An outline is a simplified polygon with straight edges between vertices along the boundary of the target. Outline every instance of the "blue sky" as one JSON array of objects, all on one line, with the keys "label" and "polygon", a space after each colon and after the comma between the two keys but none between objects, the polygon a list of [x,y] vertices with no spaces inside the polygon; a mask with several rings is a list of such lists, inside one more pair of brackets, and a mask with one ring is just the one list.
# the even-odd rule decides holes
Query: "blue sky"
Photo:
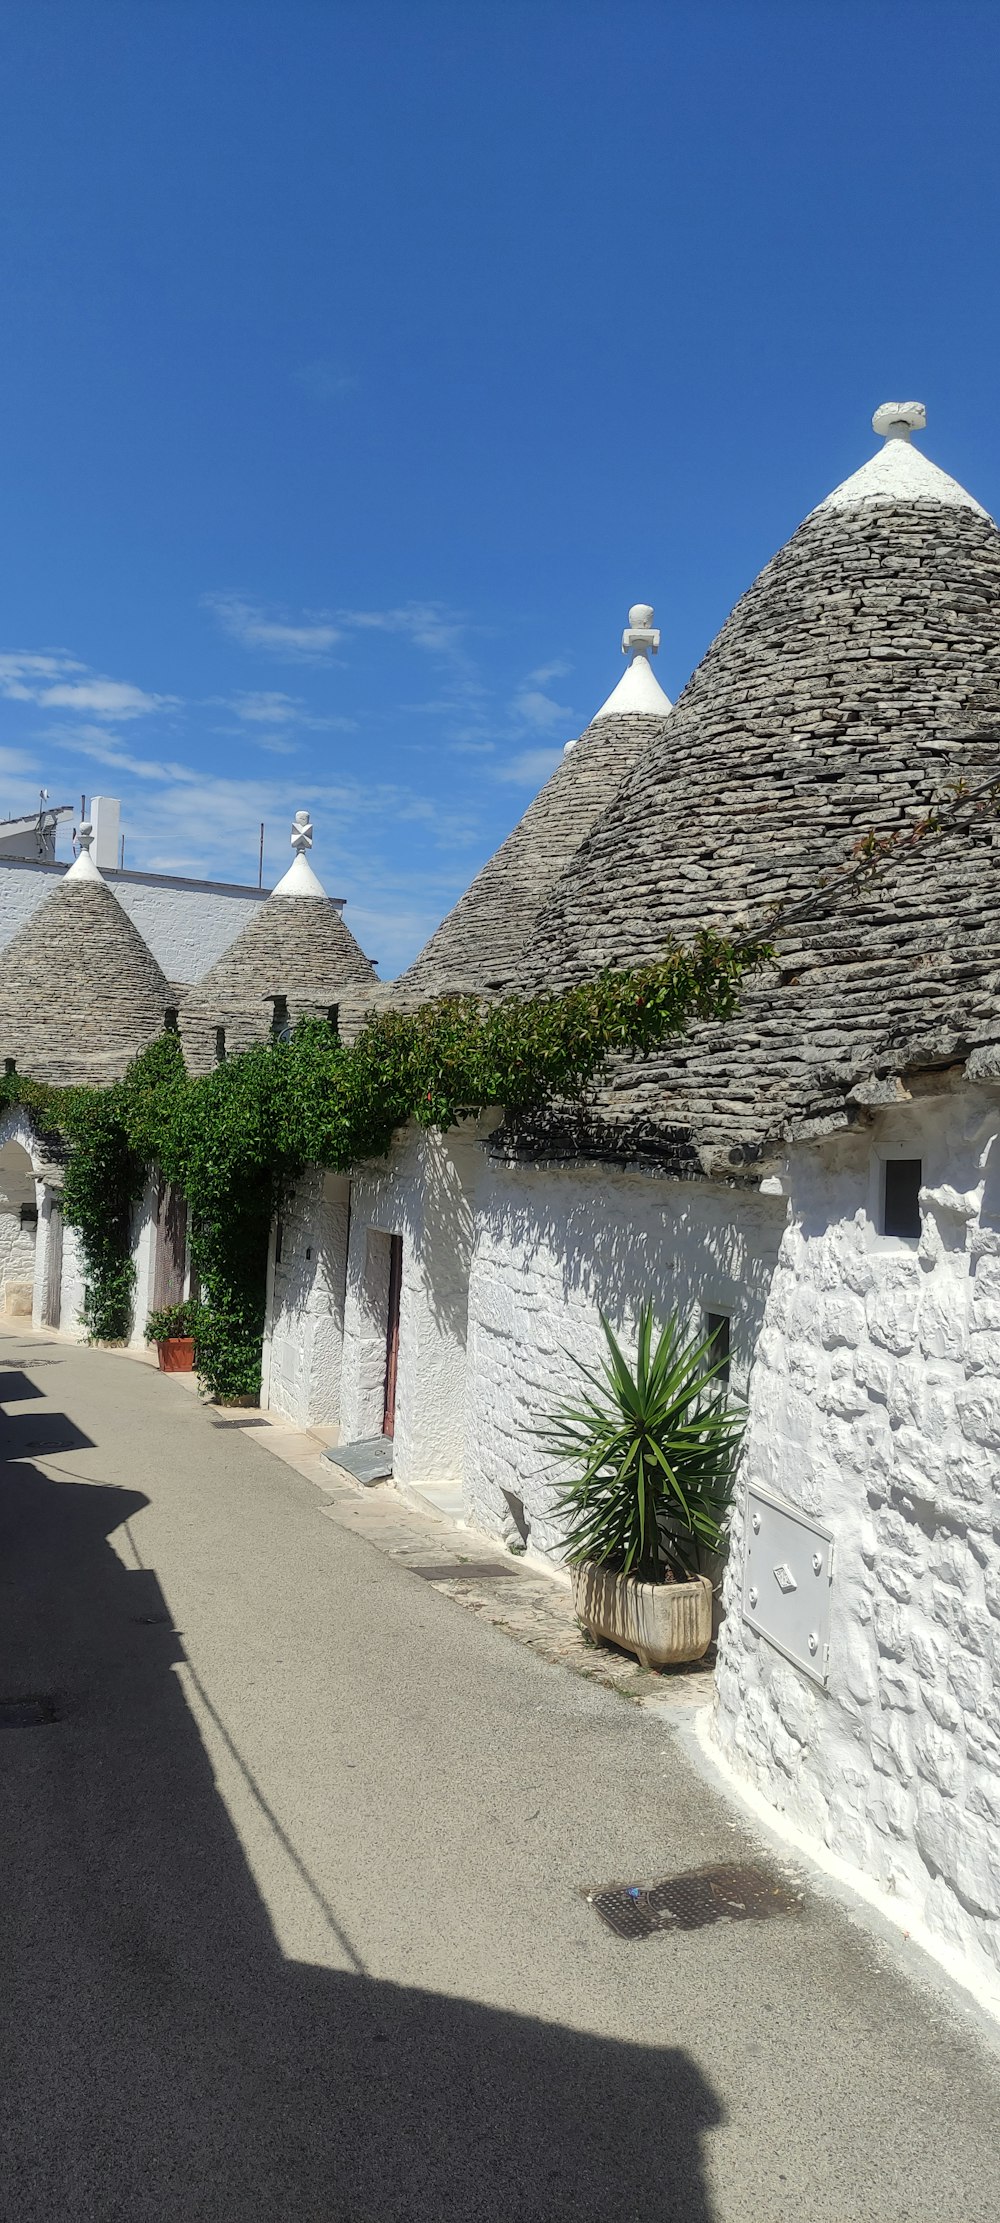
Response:
[{"label": "blue sky", "polygon": [[310,0],[6,2],[0,17],[0,812],[100,791],[123,796],[128,864],[255,880],[258,820],[267,821],[266,880],[284,870],[292,811],[307,804],[316,820],[315,866],[386,975],[412,956],[618,678],[620,633],[630,601],[652,600],[663,636],[657,675],[676,694],[744,586],[815,502],[871,452],[870,412],[884,398],[923,398],[930,414],[924,449],[994,510],[1000,508],[997,99],[1000,9],[955,1],[642,4]]}]

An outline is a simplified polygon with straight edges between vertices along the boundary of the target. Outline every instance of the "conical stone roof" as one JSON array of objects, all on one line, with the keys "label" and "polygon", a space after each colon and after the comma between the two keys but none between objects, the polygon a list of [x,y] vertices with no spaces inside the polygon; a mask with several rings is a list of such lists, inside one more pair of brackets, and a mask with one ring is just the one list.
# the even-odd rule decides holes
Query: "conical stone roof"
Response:
[{"label": "conical stone roof", "polygon": [[393,984],[392,1000],[409,1002],[444,993],[501,990],[509,986],[523,963],[540,910],[555,881],[570,865],[584,839],[613,798],[642,748],[661,732],[662,718],[631,714],[597,719],[565,753],[556,769],[509,836],[484,867],[405,974]]},{"label": "conical stone roof", "polygon": [[[643,756],[543,905],[519,981],[528,990],[571,983],[600,969],[655,958],[670,933],[687,940],[702,923],[765,922],[776,903],[795,904],[816,893],[825,875],[849,868],[863,837],[912,825],[957,777],[979,786],[1000,764],[1000,531],[976,501],[899,439],[812,513],[742,598],[678,701],[661,737]],[[877,1074],[963,1057],[970,1046],[1000,1037],[1000,922],[991,827],[977,820],[970,830],[924,840],[891,869],[881,889],[844,896],[810,926],[779,932],[780,970],[745,997],[740,1016],[723,1030],[700,1027],[666,1059],[621,1067],[598,1112],[615,1147],[718,1168],[751,1159],[779,1135],[842,1117],[852,1090]]]},{"label": "conical stone roof", "polygon": [[177,1000],[145,942],[111,890],[87,857],[85,873],[74,865],[5,948],[0,959],[0,1057],[14,1057],[19,1073],[56,1084],[101,1084],[120,1077],[132,1057],[162,1032],[166,1008]]},{"label": "conical stone roof", "polygon": [[273,891],[206,975],[187,992],[180,1014],[180,1030],[186,1061],[192,1071],[206,1070],[216,1059],[216,1029],[224,1028],[227,1055],[268,1039],[272,1029],[275,997],[284,996],[290,1023],[305,1015],[324,1016],[350,990],[357,995],[376,986],[373,967],[344,923],[337,905],[328,898],[301,854],[286,876],[287,887]]},{"label": "conical stone roof", "polygon": [[646,748],[661,738],[672,704],[652,673],[649,658],[658,651],[660,638],[650,605],[633,605],[622,641],[622,653],[631,658],[624,676],[578,740],[567,743],[560,763],[506,840],[488,861],[408,970],[392,986],[391,1001],[410,1004],[441,993],[502,991],[512,985],[524,963],[541,909],[552,890]]}]

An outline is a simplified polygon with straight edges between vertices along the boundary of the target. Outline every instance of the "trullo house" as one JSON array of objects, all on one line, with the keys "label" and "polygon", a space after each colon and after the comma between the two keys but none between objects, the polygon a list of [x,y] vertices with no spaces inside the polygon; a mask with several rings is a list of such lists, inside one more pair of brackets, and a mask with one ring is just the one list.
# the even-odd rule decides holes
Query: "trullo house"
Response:
[{"label": "trullo house", "polygon": [[[338,1420],[343,1443],[389,1443],[395,1474],[494,1533],[558,1554],[551,1488],[531,1429],[566,1387],[567,1355],[597,1359],[600,1307],[627,1333],[645,1298],[729,1334],[733,1392],[750,1404],[720,1637],[715,1739],[741,1777],[806,1833],[904,1904],[985,1986],[1000,1979],[1000,890],[995,813],[982,802],[1000,767],[1000,532],[986,511],[913,443],[925,420],[918,404],[887,404],[876,413],[877,453],[814,509],[742,598],[672,709],[650,663],[658,640],[647,605],[630,612],[625,678],[392,995],[409,1002],[447,989],[548,989],[658,953],[666,935],[779,917],[776,960],[727,1027],[704,1025],[649,1063],[621,1063],[583,1121],[547,1118],[525,1132],[495,1115],[446,1138],[401,1133],[388,1163],[358,1168],[349,1184],[307,1177],[275,1242],[266,1372],[270,1403],[301,1423]],[[859,869],[870,835],[889,847],[882,870]]]}]

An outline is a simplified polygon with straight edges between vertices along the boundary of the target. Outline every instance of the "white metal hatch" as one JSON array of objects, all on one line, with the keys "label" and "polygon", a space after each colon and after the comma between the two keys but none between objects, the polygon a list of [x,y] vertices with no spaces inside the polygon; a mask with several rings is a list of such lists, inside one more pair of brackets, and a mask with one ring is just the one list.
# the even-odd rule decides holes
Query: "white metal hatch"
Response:
[{"label": "white metal hatch", "polygon": [[797,1510],[750,1488],[747,1497],[742,1607],[746,1623],[797,1666],[822,1685],[827,1678],[833,1551],[831,1534]]}]

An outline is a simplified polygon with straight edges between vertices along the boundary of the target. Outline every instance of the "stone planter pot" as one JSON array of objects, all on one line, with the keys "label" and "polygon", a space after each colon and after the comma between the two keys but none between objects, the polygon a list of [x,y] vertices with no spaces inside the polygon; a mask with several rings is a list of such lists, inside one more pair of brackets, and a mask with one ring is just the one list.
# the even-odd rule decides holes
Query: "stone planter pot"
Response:
[{"label": "stone planter pot", "polygon": [[702,1658],[712,1640],[712,1581],[704,1575],[687,1582],[651,1584],[612,1571],[595,1563],[583,1562],[572,1569],[574,1607],[577,1617],[589,1632],[634,1653],[643,1667],[679,1664]]},{"label": "stone planter pot", "polygon": [[194,1339],[184,1337],[158,1342],[157,1346],[159,1369],[166,1372],[192,1372],[194,1368]]}]

